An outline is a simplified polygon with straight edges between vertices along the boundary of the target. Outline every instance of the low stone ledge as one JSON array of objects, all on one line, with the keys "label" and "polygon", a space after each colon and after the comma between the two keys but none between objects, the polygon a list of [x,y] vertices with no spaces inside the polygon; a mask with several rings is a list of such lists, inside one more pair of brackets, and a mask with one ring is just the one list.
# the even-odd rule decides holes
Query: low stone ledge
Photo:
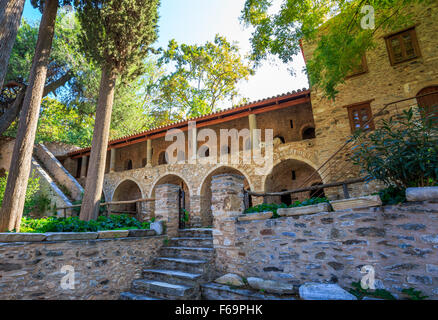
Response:
[{"label": "low stone ledge", "polygon": [[407,188],[406,191],[406,197],[407,201],[431,201],[438,202],[438,187],[417,187],[413,188]]},{"label": "low stone ledge", "polygon": [[40,233],[0,233],[0,242],[37,242],[42,241],[46,239],[46,234]]},{"label": "low stone ledge", "polygon": [[269,219],[273,216],[273,212],[261,212],[259,213],[250,213],[242,215],[241,215],[237,217],[238,221],[244,221],[263,220]]},{"label": "low stone ledge", "polygon": [[98,239],[104,239],[119,238],[128,237],[129,235],[129,230],[107,230],[103,231],[98,231]]},{"label": "low stone ledge", "polygon": [[287,295],[265,294],[254,290],[233,288],[227,285],[220,284],[214,283],[206,283],[201,285],[201,290],[202,298],[206,300],[296,300],[296,296],[292,295]]},{"label": "low stone ledge", "polygon": [[129,232],[128,236],[131,237],[143,237],[152,236],[156,235],[156,231],[155,230],[145,229],[131,229],[133,230],[129,230]]},{"label": "low stone ledge", "polygon": [[319,204],[300,207],[286,208],[279,208],[277,211],[280,216],[295,216],[313,214],[322,212],[326,212],[330,211],[330,204],[326,202],[324,203],[319,203]]},{"label": "low stone ledge", "polygon": [[331,206],[332,206],[334,211],[346,210],[347,209],[362,208],[380,206],[382,205],[382,201],[378,195],[373,195],[371,196],[367,196],[347,199],[332,201],[330,201]]},{"label": "low stone ledge", "polygon": [[46,241],[59,241],[78,240],[92,240],[97,239],[98,235],[98,232],[55,232],[53,233],[46,233]]}]

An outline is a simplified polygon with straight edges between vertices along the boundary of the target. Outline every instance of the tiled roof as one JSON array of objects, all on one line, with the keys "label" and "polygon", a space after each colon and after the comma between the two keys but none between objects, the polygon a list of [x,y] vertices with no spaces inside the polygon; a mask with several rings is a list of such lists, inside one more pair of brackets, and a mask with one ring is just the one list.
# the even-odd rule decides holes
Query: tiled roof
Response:
[{"label": "tiled roof", "polygon": [[[291,98],[297,98],[309,94],[310,92],[307,88],[299,89],[298,90],[259,100],[225,109],[223,109],[204,115],[198,117],[194,117],[183,120],[177,121],[167,125],[159,126],[153,128],[142,132],[129,135],[125,136],[109,141],[108,146],[134,138],[142,136],[146,136],[150,134],[166,130],[172,128],[186,125],[190,121],[208,120],[210,118],[214,118],[220,116],[225,116],[231,114],[239,113],[264,104],[267,104]],[[88,147],[68,153],[68,156],[75,155],[86,152],[90,151],[92,147]]]}]

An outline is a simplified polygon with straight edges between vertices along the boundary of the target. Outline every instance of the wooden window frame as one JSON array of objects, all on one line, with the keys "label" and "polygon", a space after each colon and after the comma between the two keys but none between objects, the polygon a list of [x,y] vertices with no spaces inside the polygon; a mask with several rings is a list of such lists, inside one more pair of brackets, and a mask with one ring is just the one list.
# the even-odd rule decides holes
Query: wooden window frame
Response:
[{"label": "wooden window frame", "polygon": [[356,128],[354,125],[353,112],[355,110],[364,108],[364,106],[366,107],[368,114],[368,121],[370,121],[369,126],[369,130],[371,131],[375,129],[374,122],[372,119],[373,116],[371,106],[371,101],[374,101],[372,100],[368,100],[370,101],[366,101],[345,106],[343,107],[347,108],[348,116],[350,124],[351,131],[353,134],[356,130],[361,129],[363,129],[362,125],[363,125],[361,118],[360,121],[360,128]]},{"label": "wooden window frame", "polygon": [[[389,58],[391,66],[406,62],[421,57],[421,53],[416,32],[415,26],[408,28],[386,36],[384,37]],[[410,33],[413,49],[414,49],[415,57],[405,58],[405,52],[404,43],[401,39],[401,36],[406,33]],[[400,61],[395,61],[393,49],[391,45],[391,40],[395,38],[399,38],[402,54],[404,57],[404,59]]]},{"label": "wooden window frame", "polygon": [[354,77],[362,75],[368,72],[369,71],[368,66],[366,55],[367,54],[364,54],[361,59],[362,70],[355,73],[352,73],[346,76],[345,79],[347,79],[354,78]]}]

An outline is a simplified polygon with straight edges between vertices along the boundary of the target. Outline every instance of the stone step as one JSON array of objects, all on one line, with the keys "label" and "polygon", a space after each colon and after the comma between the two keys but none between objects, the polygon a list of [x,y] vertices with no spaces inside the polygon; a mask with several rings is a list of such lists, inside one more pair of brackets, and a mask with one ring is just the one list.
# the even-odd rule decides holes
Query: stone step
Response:
[{"label": "stone step", "polygon": [[169,241],[169,246],[174,247],[207,247],[212,248],[213,246],[213,242],[212,238],[208,237],[177,237],[175,238],[171,238]]},{"label": "stone step", "polygon": [[159,257],[155,258],[153,263],[155,267],[162,269],[176,270],[185,272],[196,273],[203,273],[206,269],[207,260],[199,260],[191,259],[175,258]]},{"label": "stone step", "polygon": [[130,292],[122,292],[120,295],[120,300],[162,300],[162,299],[155,297],[148,296],[139,294],[137,294]]},{"label": "stone step", "polygon": [[211,259],[214,253],[214,249],[207,247],[162,247],[160,252],[162,257],[171,257],[180,258],[197,259],[201,258],[204,259]]},{"label": "stone step", "polygon": [[178,230],[178,233],[180,237],[212,237],[212,229],[210,228],[192,228],[188,229],[182,229]]},{"label": "stone step", "polygon": [[199,290],[192,286],[188,286],[166,282],[159,281],[147,279],[137,279],[132,282],[132,291],[139,294],[143,294],[152,295],[167,299],[177,300],[188,299],[192,299],[196,298],[199,294]]},{"label": "stone step", "polygon": [[202,274],[198,273],[192,273],[175,270],[159,269],[144,269],[142,273],[144,278],[150,279],[158,281],[167,281],[172,283],[186,285],[190,285],[194,286],[198,284],[202,277]]}]

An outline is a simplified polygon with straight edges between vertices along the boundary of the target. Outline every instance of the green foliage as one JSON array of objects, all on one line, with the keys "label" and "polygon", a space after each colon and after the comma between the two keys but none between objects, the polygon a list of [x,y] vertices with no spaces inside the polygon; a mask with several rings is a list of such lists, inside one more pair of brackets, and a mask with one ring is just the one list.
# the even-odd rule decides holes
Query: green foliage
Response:
[{"label": "green foliage", "polygon": [[[345,77],[350,73],[366,51],[372,49],[381,38],[373,37],[375,33],[381,31],[385,33],[398,30],[412,23],[412,18],[405,8],[411,4],[422,3],[430,3],[434,0],[371,0],[367,1],[359,0],[344,1],[320,0],[282,0],[279,9],[274,9],[274,2],[270,0],[246,0],[241,17],[242,22],[255,28],[251,39],[253,60],[259,64],[271,54],[277,56],[285,63],[291,63],[300,52],[300,45],[301,41],[314,47],[313,56],[307,62],[310,84],[321,88],[327,97],[334,99],[336,95],[338,85],[344,82]],[[375,29],[363,29],[360,22],[365,16],[360,12],[364,5],[371,5],[375,11]]]},{"label": "green foliage", "polygon": [[[40,178],[35,176],[35,172],[32,172],[31,176],[28,181],[28,185],[26,191],[25,199],[24,212],[26,214],[30,212],[34,207],[38,199],[36,195],[37,192],[40,188],[39,182]],[[2,204],[5,190],[7,182],[8,174],[6,171],[5,176],[1,177],[0,178],[0,207]]]},{"label": "green foliage", "polygon": [[368,179],[376,179],[388,186],[392,186],[399,189],[411,187],[435,186],[438,180],[438,127],[432,124],[432,120],[415,114],[412,107],[396,118],[392,117],[387,120],[382,120],[377,129],[365,135],[358,135],[354,138],[357,144],[352,157],[354,163],[361,167],[361,171],[367,175]]},{"label": "green foliage", "polygon": [[358,300],[362,300],[365,297],[372,297],[387,300],[396,300],[396,298],[388,291],[384,289],[377,289],[373,290],[369,289],[363,289],[361,286],[360,281],[356,282],[352,282],[353,289],[352,287],[349,291],[349,292],[355,296],[356,296]]},{"label": "green foliage", "polygon": [[268,204],[262,204],[248,208],[243,212],[246,214],[264,212],[273,212],[273,217],[271,218],[278,218],[279,216],[277,212],[278,208],[289,208],[306,206],[313,205],[321,203],[328,202],[328,198],[312,198],[301,201],[296,201],[290,205],[289,206],[283,203],[279,204],[274,203]]},{"label": "green foliage", "polygon": [[75,3],[80,23],[82,27],[79,37],[82,51],[87,57],[102,68],[107,66],[125,80],[132,80],[144,73],[144,66],[143,62],[149,52],[149,47],[157,38],[157,29],[159,0],[151,0],[147,1],[141,0],[77,0]]},{"label": "green foliage", "polygon": [[24,213],[26,215],[32,213],[33,216],[41,216],[47,213],[51,208],[51,201],[47,195],[45,194],[38,194],[34,196],[33,196],[29,202],[27,208],[25,208]]},{"label": "green foliage", "polygon": [[50,217],[39,219],[35,219],[23,217],[21,224],[21,232],[37,233],[54,232],[92,232],[104,230],[118,230],[141,229],[150,229],[150,222],[141,222],[134,218],[126,214],[120,215],[110,215],[109,217],[99,216],[97,220],[83,221],[76,217],[61,218],[55,217]]},{"label": "green foliage", "polygon": [[378,194],[384,205],[391,205],[406,202],[406,189],[392,186],[390,186],[386,188],[379,191]]},{"label": "green foliage", "polygon": [[238,97],[237,84],[244,79],[248,80],[249,76],[255,73],[249,64],[242,58],[236,45],[228,42],[226,38],[216,35],[213,42],[207,42],[203,45],[193,45],[179,44],[174,40],[170,41],[166,50],[160,49],[161,54],[158,62],[160,67],[166,67],[167,71],[156,81],[149,84],[148,91],[154,98],[153,102],[157,109],[157,113],[161,114],[163,123],[190,117],[195,117],[216,111],[220,103]]},{"label": "green foliage", "polygon": [[423,295],[423,293],[419,290],[415,290],[415,289],[411,287],[411,288],[401,290],[403,291],[401,292],[407,295],[409,300],[424,300],[428,298],[428,296]]},{"label": "green foliage", "polygon": [[181,218],[182,222],[188,223],[189,222],[190,214],[186,209],[183,209],[184,214]]}]

